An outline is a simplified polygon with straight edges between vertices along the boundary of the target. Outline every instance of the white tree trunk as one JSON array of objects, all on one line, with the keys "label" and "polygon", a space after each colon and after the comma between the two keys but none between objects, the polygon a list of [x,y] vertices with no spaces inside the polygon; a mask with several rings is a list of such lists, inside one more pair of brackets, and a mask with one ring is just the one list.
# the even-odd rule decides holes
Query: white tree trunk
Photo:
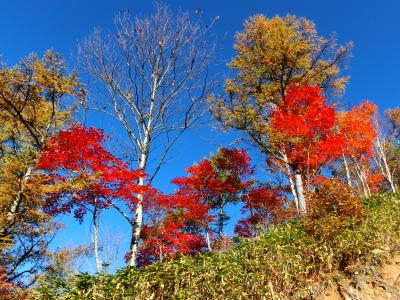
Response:
[{"label": "white tree trunk", "polygon": [[159,262],[162,262],[163,260],[162,246],[160,244],[159,249]]},{"label": "white tree trunk", "polygon": [[365,175],[365,172],[363,172],[363,175],[365,183],[366,188],[368,195],[369,198],[371,195],[371,191],[369,185],[367,181],[367,179]]},{"label": "white tree trunk", "polygon": [[290,184],[291,191],[294,198],[295,206],[296,204],[296,210],[298,214],[300,212],[299,207],[299,203],[296,190],[294,182],[292,178],[292,175],[288,175],[289,180]]},{"label": "white tree trunk", "polygon": [[353,159],[354,164],[356,168],[356,171],[360,181],[363,191],[365,197],[369,197],[370,195],[370,191],[365,173],[361,166],[359,164],[356,159]]},{"label": "white tree trunk", "polygon": [[364,196],[367,197],[369,197],[370,196],[369,191],[368,183],[367,182],[365,176],[362,171],[358,171],[358,175],[360,179],[362,187],[363,187]]},{"label": "white tree trunk", "polygon": [[377,163],[380,169],[382,174],[389,184],[393,193],[397,192],[396,191],[396,186],[395,188],[393,177],[387,162],[386,155],[379,137],[376,140],[376,147],[378,154],[378,163]]},{"label": "white tree trunk", "polygon": [[138,253],[138,249],[143,219],[143,195],[138,195],[138,201],[135,212],[135,219],[132,228],[132,233],[130,245],[130,256],[127,262],[129,266],[136,266],[136,262]]},{"label": "white tree trunk", "polygon": [[305,214],[307,210],[306,205],[304,194],[303,182],[301,174],[297,172],[295,172],[295,184],[297,197],[299,205],[299,210],[300,214],[304,215]]},{"label": "white tree trunk", "polygon": [[[7,216],[7,222],[6,226],[2,229],[2,234],[7,231],[7,227],[12,225],[14,224],[16,215],[18,212],[19,207],[22,201],[22,199],[26,186],[27,183],[30,178],[31,177],[34,170],[34,166],[33,165],[29,165],[21,181],[20,186],[20,190],[16,196],[11,204],[10,209]],[[39,140],[39,145],[43,145],[45,141],[45,139],[47,135],[43,135]],[[47,134],[52,124],[53,119],[47,124],[46,129]]]},{"label": "white tree trunk", "polygon": [[208,251],[212,251],[210,236],[208,230],[206,230],[206,240]]},{"label": "white tree trunk", "polygon": [[343,161],[345,169],[346,175],[347,183],[350,188],[352,188],[352,185],[351,176],[347,160],[344,154],[342,154]]},{"label": "white tree trunk", "polygon": [[21,186],[21,190],[20,190],[12,203],[10,210],[11,213],[14,214],[18,211],[18,208],[22,200],[22,196],[24,191],[25,191],[26,184],[32,174],[32,170],[33,170],[32,166],[29,166],[22,179],[20,185]]},{"label": "white tree trunk", "polygon": [[293,179],[293,173],[288,163],[288,159],[286,155],[286,154],[283,155],[285,164],[286,171],[290,185],[291,191],[294,198],[294,200],[296,207],[297,213],[299,213],[299,203],[296,191],[295,185]]},{"label": "white tree trunk", "polygon": [[20,189],[19,191],[12,202],[10,207],[10,211],[7,214],[7,221],[5,225],[1,230],[1,234],[6,234],[10,227],[14,225],[19,208],[23,199],[23,195],[25,191],[26,185],[31,176],[33,171],[33,167],[32,166],[28,166],[27,170],[21,180],[20,185]]},{"label": "white tree trunk", "polygon": [[[138,252],[139,243],[141,232],[143,220],[143,205],[144,195],[140,193],[137,197],[138,200],[135,211],[135,219],[132,226],[132,230],[130,246],[130,256],[127,262],[129,266],[136,266],[136,263]],[[149,150],[150,139],[148,135],[146,135],[144,141],[139,163],[139,169],[145,170],[147,163],[148,158]],[[144,186],[144,178],[140,178],[138,182],[138,186]]]},{"label": "white tree trunk", "polygon": [[97,272],[102,272],[102,263],[100,258],[99,249],[99,219],[100,213],[96,206],[96,202],[98,201],[95,201],[95,205],[93,213],[93,226],[94,230],[93,231],[94,249]]}]

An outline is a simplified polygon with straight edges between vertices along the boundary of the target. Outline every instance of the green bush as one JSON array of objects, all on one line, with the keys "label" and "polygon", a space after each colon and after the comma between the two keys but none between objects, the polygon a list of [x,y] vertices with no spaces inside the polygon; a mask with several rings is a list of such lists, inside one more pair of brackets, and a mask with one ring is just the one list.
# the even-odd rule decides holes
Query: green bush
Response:
[{"label": "green bush", "polygon": [[103,274],[94,276],[83,274],[77,276],[70,282],[51,287],[41,286],[32,292],[32,299],[185,299],[308,299],[316,295],[320,287],[332,280],[339,273],[350,273],[372,262],[380,262],[381,258],[373,254],[377,248],[386,251],[396,251],[400,243],[400,211],[398,202],[400,195],[382,194],[361,201],[367,213],[361,222],[355,222],[354,226],[328,239],[320,239],[307,232],[304,220],[297,220],[276,226],[267,233],[255,239],[243,239],[231,250],[215,253],[201,253],[193,257],[180,257],[168,262],[152,265],[143,270],[128,268],[121,269],[114,275]]}]

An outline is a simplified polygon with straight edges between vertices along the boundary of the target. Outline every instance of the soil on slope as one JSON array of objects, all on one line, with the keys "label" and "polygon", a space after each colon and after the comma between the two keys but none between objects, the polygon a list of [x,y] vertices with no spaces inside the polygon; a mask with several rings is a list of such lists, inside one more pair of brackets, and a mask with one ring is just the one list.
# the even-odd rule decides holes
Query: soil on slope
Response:
[{"label": "soil on slope", "polygon": [[327,289],[323,296],[319,297],[318,300],[400,300],[400,255],[396,255],[380,268],[371,268],[368,273],[368,275],[357,275],[351,280],[347,279],[339,280],[337,284]]}]

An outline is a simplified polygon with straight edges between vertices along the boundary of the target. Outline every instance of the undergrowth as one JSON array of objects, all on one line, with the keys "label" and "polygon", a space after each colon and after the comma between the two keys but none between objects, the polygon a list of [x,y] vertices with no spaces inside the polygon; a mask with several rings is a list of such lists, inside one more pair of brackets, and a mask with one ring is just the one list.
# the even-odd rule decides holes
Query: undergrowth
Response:
[{"label": "undergrowth", "polygon": [[[78,275],[71,282],[60,282],[49,285],[44,284],[32,291],[31,299],[186,299],[309,299],[315,297],[321,286],[333,280],[337,274],[350,274],[366,264],[373,263],[380,263],[383,258],[373,253],[397,251],[400,244],[400,194],[381,194],[362,200],[363,208],[366,212],[361,221],[353,222],[338,234],[330,235],[328,239],[312,233],[308,230],[307,220],[297,220],[275,226],[268,232],[256,238],[239,240],[238,245],[229,250],[215,253],[205,252],[192,257],[178,257],[171,261],[153,265],[141,270],[130,267],[118,270],[115,275],[103,274],[92,276],[86,273]],[[319,220],[318,224],[325,224]]]}]

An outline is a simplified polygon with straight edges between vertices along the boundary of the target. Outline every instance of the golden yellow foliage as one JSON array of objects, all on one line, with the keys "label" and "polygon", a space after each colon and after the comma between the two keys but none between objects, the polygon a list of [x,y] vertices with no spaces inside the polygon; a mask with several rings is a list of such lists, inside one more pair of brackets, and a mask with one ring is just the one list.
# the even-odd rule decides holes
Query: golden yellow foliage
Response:
[{"label": "golden yellow foliage", "polygon": [[[14,67],[10,68],[4,65],[0,66],[0,245],[2,258],[8,265],[6,269],[14,274],[9,274],[9,278],[18,278],[18,268],[23,265],[22,259],[28,261],[32,253],[39,255],[43,254],[47,245],[46,237],[54,228],[55,224],[51,222],[51,218],[41,210],[42,200],[42,190],[38,175],[34,172],[37,156],[47,138],[53,134],[58,129],[68,123],[71,117],[72,101],[67,109],[62,109],[61,100],[67,96],[73,96],[79,84],[75,74],[67,75],[63,60],[60,55],[52,51],[48,51],[42,58],[32,55],[22,61]],[[26,253],[25,249],[30,249],[31,253]]]},{"label": "golden yellow foliage", "polygon": [[268,18],[262,15],[257,15],[245,21],[244,30],[236,35],[236,41],[234,45],[236,55],[229,65],[236,73],[236,77],[227,80],[225,87],[227,97],[223,99],[215,97],[209,99],[213,115],[225,126],[245,131],[257,143],[262,144],[263,136],[268,135],[269,129],[268,118],[271,107],[282,104],[288,86],[295,84],[315,85],[321,87],[325,93],[331,92],[338,93],[342,92],[348,79],[347,77],[340,77],[341,66],[349,55],[352,43],[348,43],[342,46],[337,46],[334,36],[326,39],[318,35],[315,25],[312,21],[290,15],[283,17],[276,16],[272,18]]}]

